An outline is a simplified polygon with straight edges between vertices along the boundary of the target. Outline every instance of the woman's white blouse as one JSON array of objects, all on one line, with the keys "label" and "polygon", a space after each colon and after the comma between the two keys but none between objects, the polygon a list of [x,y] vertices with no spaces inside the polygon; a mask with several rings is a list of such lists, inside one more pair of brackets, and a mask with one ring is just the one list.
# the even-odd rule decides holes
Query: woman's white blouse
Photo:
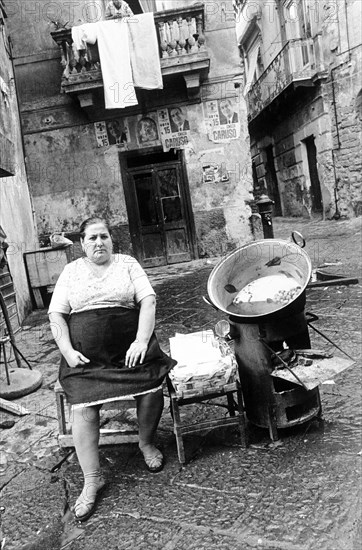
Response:
[{"label": "woman's white blouse", "polygon": [[66,265],[55,286],[49,308],[48,313],[58,312],[64,314],[75,313],[98,308],[111,307],[122,307],[134,309],[141,300],[147,296],[155,294],[145,272],[136,259],[128,255],[114,254],[112,263],[102,276],[97,276],[92,270],[92,264],[87,258],[80,258]]}]

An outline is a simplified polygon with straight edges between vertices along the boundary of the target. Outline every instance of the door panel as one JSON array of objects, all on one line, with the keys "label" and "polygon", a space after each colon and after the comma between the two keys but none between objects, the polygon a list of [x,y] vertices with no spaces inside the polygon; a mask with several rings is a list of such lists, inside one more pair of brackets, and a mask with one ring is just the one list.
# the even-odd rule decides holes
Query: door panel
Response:
[{"label": "door panel", "polygon": [[186,218],[184,204],[182,199],[181,182],[181,172],[179,164],[165,168],[159,166],[156,170],[156,175],[158,182],[158,186],[162,219],[162,226],[165,239],[165,251],[168,265],[169,264],[191,260],[190,245],[187,230]]},{"label": "door panel", "polygon": [[182,220],[182,215],[181,202],[180,197],[170,197],[166,198],[162,198],[161,201],[162,213],[163,219],[165,223],[169,223],[178,221]]},{"label": "door panel", "polygon": [[162,235],[154,232],[148,234],[144,232],[142,236],[143,252],[144,254],[142,262],[145,266],[152,267],[163,265],[165,265],[164,250],[164,246],[163,242]]},{"label": "door panel", "polygon": [[150,267],[192,260],[189,222],[187,214],[185,191],[182,182],[182,173],[180,163],[161,163],[137,169],[128,169],[128,175],[129,197],[135,197],[133,208],[131,204],[127,204],[133,246],[141,263],[145,266]]},{"label": "door panel", "polygon": [[187,244],[187,236],[184,228],[177,229],[173,229],[167,230],[165,234],[168,260],[169,264],[188,261],[189,255],[189,250]]},{"label": "door panel", "polygon": [[154,191],[152,171],[147,173],[134,175],[134,183],[136,192],[140,222],[142,227],[157,225],[158,221],[159,221],[157,211],[156,197]]},{"label": "door panel", "polygon": [[156,187],[154,183],[155,179],[154,172],[152,169],[139,173],[133,173],[132,179],[137,200],[136,205],[136,214],[138,230],[136,232],[137,240],[139,241],[143,264],[146,266],[153,266],[164,265],[164,250],[162,234],[160,223],[161,218],[158,204],[159,200]]}]

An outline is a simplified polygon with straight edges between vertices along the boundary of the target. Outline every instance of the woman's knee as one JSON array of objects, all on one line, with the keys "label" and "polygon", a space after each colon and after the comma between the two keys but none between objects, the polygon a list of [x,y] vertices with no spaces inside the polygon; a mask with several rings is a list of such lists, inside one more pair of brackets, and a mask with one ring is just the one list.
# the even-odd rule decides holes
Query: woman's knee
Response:
[{"label": "woman's knee", "polygon": [[71,421],[74,426],[74,424],[78,425],[97,424],[99,421],[99,407],[73,407],[71,415]]},{"label": "woman's knee", "polygon": [[161,388],[158,390],[153,392],[149,392],[145,394],[136,397],[137,404],[138,404],[158,403],[163,402],[163,393]]}]

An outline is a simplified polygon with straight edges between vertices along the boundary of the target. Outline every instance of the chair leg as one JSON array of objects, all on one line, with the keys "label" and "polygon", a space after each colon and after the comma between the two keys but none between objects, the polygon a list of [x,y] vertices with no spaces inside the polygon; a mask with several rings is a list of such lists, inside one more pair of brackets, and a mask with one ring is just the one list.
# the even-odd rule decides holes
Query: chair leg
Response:
[{"label": "chair leg", "polygon": [[243,404],[243,399],[241,389],[239,386],[236,393],[237,395],[237,402],[238,414],[240,434],[240,438],[242,446],[245,448],[248,446],[248,437],[246,427],[245,416],[245,412]]},{"label": "chair leg", "polygon": [[229,392],[225,395],[227,395],[228,407],[228,409],[230,417],[235,417],[235,405],[233,396],[233,392]]},{"label": "chair leg", "polygon": [[5,342],[1,342],[0,347],[0,362],[1,360],[1,349],[3,352],[4,360],[4,364],[7,382],[7,385],[10,385],[10,380],[8,366],[6,354]]},{"label": "chair leg", "polygon": [[182,434],[181,427],[181,422],[178,404],[175,397],[171,396],[170,400],[171,404],[174,432],[176,440],[177,449],[179,461],[183,465],[186,461],[184,447]]},{"label": "chair leg", "polygon": [[64,436],[67,432],[66,428],[65,409],[65,402],[64,395],[58,392],[56,392],[56,398],[57,412],[59,427],[59,433]]}]

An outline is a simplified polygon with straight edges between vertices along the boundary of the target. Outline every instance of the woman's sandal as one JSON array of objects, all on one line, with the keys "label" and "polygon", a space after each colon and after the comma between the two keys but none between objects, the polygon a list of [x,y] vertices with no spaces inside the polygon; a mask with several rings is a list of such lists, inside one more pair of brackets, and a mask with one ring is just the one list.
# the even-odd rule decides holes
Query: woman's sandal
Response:
[{"label": "woman's sandal", "polygon": [[[94,499],[91,499],[85,495],[84,496],[83,490],[78,498],[73,508],[73,513],[76,521],[83,522],[89,519],[96,509],[98,499],[106,487],[105,481],[97,490]],[[77,515],[77,509],[79,510],[80,507],[86,508],[86,513],[82,515]]]},{"label": "woman's sandal", "polygon": [[150,473],[157,473],[163,470],[165,462],[164,457],[160,450],[156,448],[153,452],[146,453],[141,449],[140,449],[143,455],[146,467]]}]

